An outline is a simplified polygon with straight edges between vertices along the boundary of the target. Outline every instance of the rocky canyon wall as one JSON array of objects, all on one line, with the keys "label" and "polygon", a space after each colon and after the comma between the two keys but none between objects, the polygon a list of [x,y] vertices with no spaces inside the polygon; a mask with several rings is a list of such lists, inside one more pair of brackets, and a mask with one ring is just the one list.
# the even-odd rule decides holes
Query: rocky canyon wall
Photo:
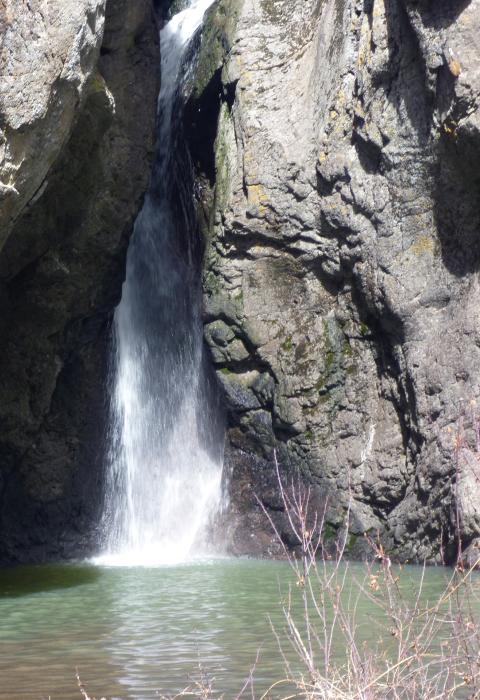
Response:
[{"label": "rocky canyon wall", "polygon": [[460,422],[480,393],[479,281],[480,201],[480,0],[219,0],[209,17],[187,120],[191,133],[201,132],[203,139],[191,138],[197,171],[199,210],[205,235],[204,294],[205,336],[228,409],[226,464],[230,480],[231,506],[225,523],[230,549],[237,552],[269,552],[269,540],[254,492],[282,527],[284,516],[272,465],[274,448],[283,474],[297,473],[313,487],[316,502],[326,507],[327,533],[333,540],[350,512],[348,550],[360,556],[362,533],[379,533],[389,549],[402,559],[449,561],[456,549],[456,522],[465,548],[480,534],[480,489],[469,419],[465,419],[465,437],[457,451],[453,444]]},{"label": "rocky canyon wall", "polygon": [[[216,0],[208,15],[184,121],[196,174],[196,197],[205,250],[203,269],[205,339],[228,414],[225,461],[230,500],[221,528],[231,552],[272,554],[271,536],[256,496],[288,537],[273,461],[276,453],[281,474],[311,485],[315,503],[326,512],[326,535],[333,541],[349,518],[348,551],[362,556],[363,533],[378,534],[399,559],[447,561],[456,554],[458,526],[464,549],[480,538],[480,476],[475,439],[474,401],[480,397],[479,279],[480,251],[480,0]],[[158,36],[153,7],[166,14],[170,3],[150,0],[0,1],[0,547],[0,561],[70,556],[87,552],[102,496],[107,407],[108,346],[112,311],[119,299],[128,240],[150,176],[159,77]]]},{"label": "rocky canyon wall", "polygon": [[154,142],[159,75],[158,35],[152,0],[71,0],[32,1],[4,0],[0,4],[0,198],[0,538],[0,561],[38,560],[84,552],[101,502],[107,407],[106,402],[107,350],[112,312],[120,297],[128,238],[148,182]]}]

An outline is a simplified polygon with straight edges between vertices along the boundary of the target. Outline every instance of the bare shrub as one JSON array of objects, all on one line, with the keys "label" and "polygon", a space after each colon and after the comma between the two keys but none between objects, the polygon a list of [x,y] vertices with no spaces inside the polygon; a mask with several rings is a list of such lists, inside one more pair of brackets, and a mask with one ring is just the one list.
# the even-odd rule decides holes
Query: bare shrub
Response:
[{"label": "bare shrub", "polygon": [[[92,697],[88,694],[85,686],[81,680],[78,669],[76,671],[76,678],[79,691],[82,696],[84,700],[96,700],[96,698]],[[107,698],[103,697],[99,700],[107,700],[105,699]]]},{"label": "bare shrub", "polygon": [[[285,548],[284,552],[296,579],[295,592],[291,586],[283,611],[286,624],[284,631],[274,630],[286,668],[285,679],[275,684],[293,687],[297,694],[286,694],[285,698],[301,697],[307,700],[446,700],[459,697],[480,698],[480,629],[476,601],[478,585],[474,577],[475,564],[466,570],[458,563],[441,594],[433,603],[424,602],[424,569],[413,603],[406,596],[399,579],[401,567],[394,566],[380,543],[369,539],[374,561],[365,564],[365,575],[351,586],[352,573],[344,557],[348,534],[348,517],[334,557],[327,556],[324,544],[324,518],[310,512],[310,491],[299,486],[284,487],[276,461],[278,485],[291,528],[299,543],[299,555],[295,556]],[[378,643],[359,643],[358,624],[358,605],[362,598],[367,597],[378,609],[378,617],[371,622],[378,630]],[[293,648],[303,670],[294,672],[287,661],[286,644]],[[340,639],[345,644],[345,660],[341,664],[333,653],[334,640],[338,645]],[[295,607],[295,600],[300,596],[302,615]],[[264,508],[277,537],[274,523]],[[273,686],[261,698],[268,698]]]}]

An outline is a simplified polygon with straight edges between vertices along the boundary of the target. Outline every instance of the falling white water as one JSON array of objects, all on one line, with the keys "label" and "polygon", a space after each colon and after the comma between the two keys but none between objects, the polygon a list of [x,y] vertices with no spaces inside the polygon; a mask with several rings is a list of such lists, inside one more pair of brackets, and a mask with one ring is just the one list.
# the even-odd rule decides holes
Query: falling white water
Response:
[{"label": "falling white water", "polygon": [[182,94],[188,73],[189,45],[213,0],[192,0],[187,8],[173,17],[161,32],[162,86],[159,101],[159,127],[157,152],[151,187],[136,223],[127,259],[127,272],[121,302],[115,313],[116,350],[110,464],[104,519],[106,547],[99,559],[102,563],[124,565],[153,565],[183,561],[205,548],[204,532],[221,499],[222,450],[215,450],[215,419],[205,394],[205,377],[202,368],[202,327],[200,313],[198,275],[195,271],[189,203],[185,201],[185,184],[190,174],[181,136]]}]

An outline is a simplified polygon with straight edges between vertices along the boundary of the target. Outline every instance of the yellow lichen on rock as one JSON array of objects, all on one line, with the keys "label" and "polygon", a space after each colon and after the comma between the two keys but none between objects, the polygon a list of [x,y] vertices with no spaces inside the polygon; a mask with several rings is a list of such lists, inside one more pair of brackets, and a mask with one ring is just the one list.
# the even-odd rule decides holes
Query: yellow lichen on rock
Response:
[{"label": "yellow lichen on rock", "polygon": [[436,242],[430,233],[425,233],[420,235],[410,248],[410,251],[416,255],[428,253],[434,254],[436,250]]},{"label": "yellow lichen on rock", "polygon": [[448,67],[450,72],[455,78],[459,77],[460,74],[462,69],[461,70],[461,65],[458,60],[454,59],[453,59],[448,63]]},{"label": "yellow lichen on rock", "polygon": [[249,205],[258,207],[259,211],[263,214],[266,210],[265,204],[268,203],[268,197],[262,185],[259,184],[247,185],[247,193],[248,201]]}]

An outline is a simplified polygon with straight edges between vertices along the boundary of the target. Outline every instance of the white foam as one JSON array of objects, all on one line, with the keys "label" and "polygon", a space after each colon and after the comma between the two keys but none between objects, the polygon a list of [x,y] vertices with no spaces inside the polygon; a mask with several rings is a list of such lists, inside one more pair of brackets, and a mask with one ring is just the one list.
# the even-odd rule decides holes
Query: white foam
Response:
[{"label": "white foam", "polygon": [[208,548],[202,536],[212,515],[220,507],[222,462],[218,454],[205,447],[205,427],[208,423],[208,410],[201,387],[202,330],[198,289],[195,280],[187,280],[192,270],[175,249],[176,226],[168,186],[175,165],[172,146],[179,117],[175,110],[175,101],[184,70],[183,65],[189,42],[201,24],[205,12],[214,0],[194,0],[186,9],[176,15],[161,31],[162,85],[159,101],[158,159],[151,191],[137,220],[127,260],[127,274],[121,302],[115,313],[116,361],[113,402],[114,419],[111,432],[110,466],[104,520],[106,539],[104,550],[94,562],[110,566],[153,566],[177,564]]}]

